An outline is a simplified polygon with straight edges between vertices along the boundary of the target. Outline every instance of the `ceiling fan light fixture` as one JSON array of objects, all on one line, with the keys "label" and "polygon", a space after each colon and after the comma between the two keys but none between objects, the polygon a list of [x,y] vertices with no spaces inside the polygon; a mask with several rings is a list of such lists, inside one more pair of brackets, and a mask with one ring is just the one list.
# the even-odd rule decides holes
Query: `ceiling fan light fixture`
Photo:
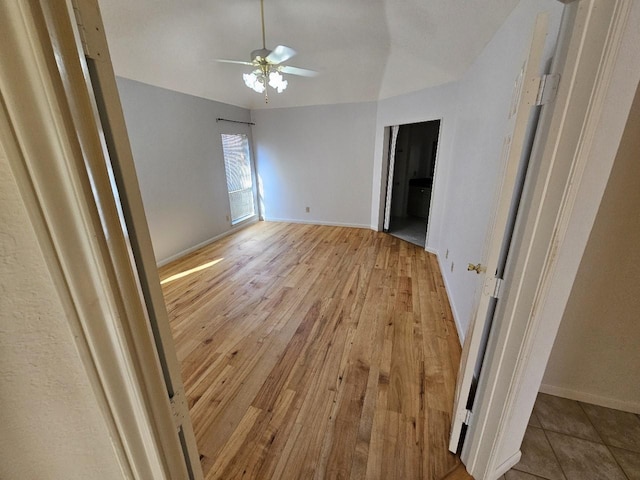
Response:
[{"label": "ceiling fan light fixture", "polygon": [[258,93],[263,93],[266,87],[265,84],[265,80],[264,76],[260,70],[255,70],[254,72],[247,74],[243,74],[243,78],[246,86],[252,89]]},{"label": "ceiling fan light fixture", "polygon": [[287,88],[288,82],[282,76],[279,72],[275,71],[271,71],[269,74],[269,85],[273,88],[279,93],[281,93]]},{"label": "ceiling fan light fixture", "polygon": [[294,49],[284,45],[278,45],[271,50],[266,48],[266,41],[264,15],[264,0],[260,0],[261,14],[262,48],[251,51],[251,61],[217,59],[217,61],[224,63],[246,65],[253,68],[252,73],[243,73],[243,79],[246,86],[254,91],[258,93],[264,94],[265,102],[268,103],[268,91],[270,87],[277,91],[277,93],[282,93],[288,86],[288,82],[282,74],[306,77],[313,77],[317,75],[315,71],[283,64],[297,54]]}]

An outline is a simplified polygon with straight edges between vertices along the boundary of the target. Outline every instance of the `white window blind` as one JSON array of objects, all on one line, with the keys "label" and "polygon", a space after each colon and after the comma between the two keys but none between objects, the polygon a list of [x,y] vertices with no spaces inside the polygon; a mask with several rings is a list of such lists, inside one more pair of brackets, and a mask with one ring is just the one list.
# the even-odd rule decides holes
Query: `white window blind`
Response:
[{"label": "white window blind", "polygon": [[246,134],[221,134],[222,140],[227,186],[231,208],[231,219],[232,225],[255,214],[255,210],[253,190],[253,181],[248,140]]}]

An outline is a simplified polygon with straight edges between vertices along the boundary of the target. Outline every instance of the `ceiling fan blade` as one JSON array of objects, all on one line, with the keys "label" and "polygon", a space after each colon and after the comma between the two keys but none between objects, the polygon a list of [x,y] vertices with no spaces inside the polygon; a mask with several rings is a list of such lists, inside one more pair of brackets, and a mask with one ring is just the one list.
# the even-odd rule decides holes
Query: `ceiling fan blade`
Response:
[{"label": "ceiling fan blade", "polygon": [[237,64],[244,65],[254,66],[254,64],[250,62],[233,60],[221,59],[214,59],[216,62],[223,63]]},{"label": "ceiling fan blade", "polygon": [[289,47],[281,45],[277,45],[272,51],[266,58],[267,62],[274,64],[279,64],[289,59],[295,55],[296,51]]},{"label": "ceiling fan blade", "polygon": [[312,70],[291,66],[283,66],[278,69],[284,73],[301,76],[308,77],[314,77],[318,75],[318,72]]}]

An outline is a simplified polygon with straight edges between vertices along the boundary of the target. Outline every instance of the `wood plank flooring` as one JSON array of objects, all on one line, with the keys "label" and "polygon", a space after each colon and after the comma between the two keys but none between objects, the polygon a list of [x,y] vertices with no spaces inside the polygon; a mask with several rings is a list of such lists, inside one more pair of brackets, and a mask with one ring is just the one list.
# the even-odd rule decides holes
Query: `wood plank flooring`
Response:
[{"label": "wood plank flooring", "polygon": [[460,347],[436,258],[419,247],[382,233],[363,229],[259,222],[163,268],[160,273],[205,477],[209,479],[416,479],[439,480],[459,466],[459,460],[447,451],[450,416],[460,355]]}]

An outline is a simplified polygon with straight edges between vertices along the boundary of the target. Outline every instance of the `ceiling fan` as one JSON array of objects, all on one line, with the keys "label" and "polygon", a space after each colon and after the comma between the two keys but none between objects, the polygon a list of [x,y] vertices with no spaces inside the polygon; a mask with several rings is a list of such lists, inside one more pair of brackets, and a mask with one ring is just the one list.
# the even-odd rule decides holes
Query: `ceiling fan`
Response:
[{"label": "ceiling fan", "polygon": [[220,59],[216,59],[217,62],[245,65],[254,67],[253,72],[243,74],[244,81],[247,86],[257,92],[265,94],[265,103],[268,103],[268,99],[267,84],[280,93],[285,90],[288,84],[287,80],[283,78],[282,73],[306,77],[315,77],[318,73],[312,70],[281,64],[294,56],[297,52],[289,47],[282,45],[278,45],[272,50],[266,48],[266,43],[264,15],[264,0],[260,0],[261,12],[262,40],[262,48],[251,52],[251,62],[245,61]]}]

